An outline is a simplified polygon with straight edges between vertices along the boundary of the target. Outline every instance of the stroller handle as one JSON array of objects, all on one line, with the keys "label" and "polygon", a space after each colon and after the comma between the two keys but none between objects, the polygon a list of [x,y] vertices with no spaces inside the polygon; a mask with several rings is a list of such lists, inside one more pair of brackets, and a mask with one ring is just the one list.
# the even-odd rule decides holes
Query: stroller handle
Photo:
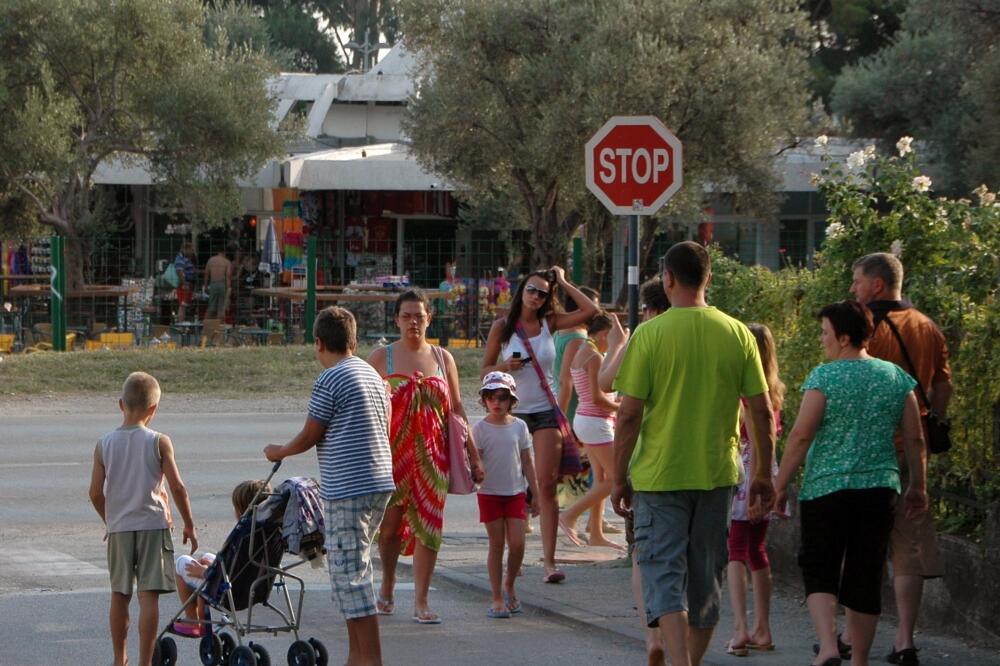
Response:
[{"label": "stroller handle", "polygon": [[279,469],[281,467],[282,461],[278,461],[274,463],[274,464],[268,477],[268,481],[270,481],[270,479]]}]

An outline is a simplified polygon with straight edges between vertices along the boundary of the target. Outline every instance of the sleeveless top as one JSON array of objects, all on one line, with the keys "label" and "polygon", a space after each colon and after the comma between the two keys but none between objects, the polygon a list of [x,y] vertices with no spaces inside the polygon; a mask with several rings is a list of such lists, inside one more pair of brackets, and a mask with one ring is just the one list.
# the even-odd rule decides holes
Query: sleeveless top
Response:
[{"label": "sleeveless top", "polygon": [[165,501],[161,494],[163,490],[163,477],[159,447],[160,433],[139,425],[119,428],[105,435],[98,445],[106,474],[105,489],[106,504],[105,514],[108,533],[164,529],[168,527]]},{"label": "sleeveless top", "polygon": [[[550,411],[554,409],[540,383],[536,369],[530,364],[525,364],[522,368],[510,373],[515,381],[519,400],[514,413],[529,414]],[[552,386],[553,369],[555,357],[555,345],[546,320],[542,319],[540,333],[536,336],[528,338],[537,357],[532,359],[532,363],[537,363],[542,370],[550,387]],[[520,338],[515,332],[508,342],[501,347],[501,360],[507,360],[513,357],[513,352],[519,352],[522,358],[530,356]]]},{"label": "sleeveless top", "polygon": [[[386,362],[386,375],[394,375],[393,358],[393,342],[386,346],[387,353]],[[443,368],[438,363],[435,373],[438,376],[446,379]]]},{"label": "sleeveless top", "polygon": [[[551,388],[554,394],[558,400],[561,388],[560,383],[560,374],[565,352],[570,342],[574,340],[580,340],[585,341],[587,337],[586,333],[574,329],[557,331],[553,336],[555,351],[555,359],[553,369],[553,380]],[[575,390],[571,397],[566,416],[571,423],[578,406],[578,396]]]},{"label": "sleeveless top", "polygon": [[[575,391],[579,398],[576,414],[593,417],[604,418],[610,418],[615,415],[615,411],[606,409],[595,404],[590,382],[585,368],[571,368],[570,371]],[[610,394],[604,393],[605,397],[611,398]]]}]

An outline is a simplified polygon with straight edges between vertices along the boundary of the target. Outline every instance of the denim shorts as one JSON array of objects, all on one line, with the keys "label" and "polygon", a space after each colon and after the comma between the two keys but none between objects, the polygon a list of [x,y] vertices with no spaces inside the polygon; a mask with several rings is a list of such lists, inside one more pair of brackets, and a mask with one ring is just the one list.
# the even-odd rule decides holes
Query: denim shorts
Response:
[{"label": "denim shorts", "polygon": [[733,487],[723,487],[710,490],[698,490],[655,492],[635,492],[633,499],[635,548],[640,569],[647,625],[656,628],[662,615],[687,611],[689,627],[712,629],[718,624],[722,575],[728,561],[727,535]]},{"label": "denim shorts", "polygon": [[530,434],[534,434],[537,430],[544,429],[558,429],[559,427],[554,410],[547,410],[547,411],[531,413],[513,413],[514,416],[524,421],[528,427]]}]

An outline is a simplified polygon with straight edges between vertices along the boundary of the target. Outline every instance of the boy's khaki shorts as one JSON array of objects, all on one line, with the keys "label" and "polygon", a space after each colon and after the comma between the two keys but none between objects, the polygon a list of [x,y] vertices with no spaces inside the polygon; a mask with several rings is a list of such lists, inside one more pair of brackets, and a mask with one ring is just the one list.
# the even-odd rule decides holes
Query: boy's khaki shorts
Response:
[{"label": "boy's khaki shorts", "polygon": [[133,581],[137,580],[137,591],[171,592],[175,590],[174,563],[174,552],[170,529],[120,532],[110,534],[107,543],[107,558],[112,592],[131,595],[133,590]]}]

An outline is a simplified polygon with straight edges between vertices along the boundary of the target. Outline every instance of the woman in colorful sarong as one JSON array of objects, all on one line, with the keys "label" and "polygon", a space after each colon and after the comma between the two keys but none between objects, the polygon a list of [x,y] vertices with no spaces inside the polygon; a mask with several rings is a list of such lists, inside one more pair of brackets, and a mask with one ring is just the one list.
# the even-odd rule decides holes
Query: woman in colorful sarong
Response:
[{"label": "woman in colorful sarong", "polygon": [[[428,344],[425,335],[431,318],[428,300],[420,291],[412,290],[400,294],[395,306],[395,320],[400,332],[400,340],[372,352],[368,361],[388,382],[391,393],[390,439],[393,457],[393,473],[396,486],[379,531],[379,548],[382,565],[382,581],[377,603],[379,614],[393,614],[397,562],[400,555],[412,555],[415,592],[413,620],[421,624],[438,624],[442,620],[428,606],[428,592],[442,538],[444,508],[448,487],[447,427],[450,408],[463,418],[467,418],[461,402],[457,367],[451,353]],[[470,436],[467,447],[475,482],[482,481],[483,473],[478,452]]]}]

